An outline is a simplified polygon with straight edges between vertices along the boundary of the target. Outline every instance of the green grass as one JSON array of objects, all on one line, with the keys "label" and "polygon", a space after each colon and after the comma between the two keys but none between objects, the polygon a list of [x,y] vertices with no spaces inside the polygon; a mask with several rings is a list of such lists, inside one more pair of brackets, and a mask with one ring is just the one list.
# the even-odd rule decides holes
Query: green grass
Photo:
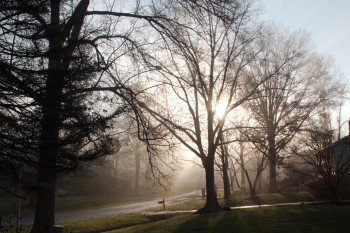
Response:
[{"label": "green grass", "polygon": [[[64,233],[95,233],[99,232],[118,233],[180,233],[200,232],[204,233],[208,232],[218,232],[223,233],[227,232],[246,233],[252,233],[256,232],[263,233],[332,233],[344,233],[350,232],[350,225],[347,223],[350,218],[350,205],[300,205],[298,206],[285,206],[235,210],[206,214],[180,214],[174,215],[170,214],[160,215],[153,215],[133,214],[123,215],[80,221],[64,224]],[[29,232],[29,228],[20,232]]]},{"label": "green grass", "polygon": [[73,233],[77,232],[92,233],[97,233],[114,229],[124,228],[130,226],[138,225],[143,224],[154,222],[166,219],[174,216],[174,214],[149,215],[142,214],[126,214],[122,215],[119,215],[100,218],[93,219],[89,220],[82,220],[68,223],[64,225],[65,233]]},{"label": "green grass", "polygon": [[[280,232],[286,233],[293,232],[309,233],[324,232],[350,232],[350,226],[348,226],[348,220],[350,217],[350,206],[320,205],[301,205],[297,206],[286,206],[236,210],[207,214],[157,214],[153,215],[137,214],[131,214],[121,215],[64,223],[64,233],[78,233],[117,232],[205,232],[257,232],[261,233]],[[300,193],[296,194],[259,194],[255,200],[251,200],[243,195],[235,195],[229,202],[231,206],[302,201],[311,201],[316,199],[306,193]],[[174,205],[167,205],[165,210],[189,210],[202,208],[205,202],[205,199],[195,199],[188,201],[180,202]],[[80,205],[84,205],[84,203],[107,204],[93,198],[83,198]],[[21,230],[22,233],[29,232],[29,228]],[[79,201],[80,200],[69,199],[69,202]],[[219,199],[222,205],[224,201]]]},{"label": "green grass", "polygon": [[252,233],[256,232],[263,233],[272,233],[276,232],[291,233],[344,233],[350,231],[350,226],[347,221],[350,217],[350,206],[318,205],[303,205],[299,206],[294,206],[272,207],[238,210],[207,214],[193,214],[181,215],[162,221],[125,228],[108,232],[109,233],[161,233],[165,232],[172,233],[205,232],[223,232]]},{"label": "green grass", "polygon": [[[236,206],[249,205],[270,204],[286,203],[291,202],[306,202],[319,200],[312,195],[306,192],[300,192],[298,193],[267,193],[257,194],[255,199],[251,200],[248,195],[243,195],[237,194],[232,197],[228,203],[227,201],[227,206]],[[221,200],[221,205],[225,206],[225,204],[223,200]]]},{"label": "green grass", "polygon": [[[154,215],[138,214],[125,214],[121,215],[117,215],[86,220],[82,220],[71,222],[61,224],[64,225],[64,233],[99,233],[104,231],[108,231],[112,229],[118,229],[137,225],[150,223],[166,219],[175,216],[175,214],[158,214]],[[29,233],[31,229],[28,227],[23,227],[20,229],[20,233]],[[0,228],[0,233],[4,232],[11,233],[16,233],[15,229],[10,229],[2,230]],[[11,227],[15,228],[15,226]]]}]

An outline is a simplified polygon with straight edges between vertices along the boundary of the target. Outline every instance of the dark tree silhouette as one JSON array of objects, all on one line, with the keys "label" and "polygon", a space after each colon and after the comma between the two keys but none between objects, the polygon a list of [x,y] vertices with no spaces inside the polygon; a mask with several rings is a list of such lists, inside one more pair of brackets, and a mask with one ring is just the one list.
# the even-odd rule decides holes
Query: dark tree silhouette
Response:
[{"label": "dark tree silhouette", "polygon": [[[330,193],[331,198],[333,201],[337,201],[339,197],[339,190],[343,181],[345,176],[349,174],[350,170],[350,139],[349,135],[338,140],[335,131],[331,130],[321,129],[316,127],[303,132],[303,139],[298,141],[299,145],[290,147],[291,150],[296,157],[288,166],[293,172],[297,172],[302,175],[305,179],[310,178],[318,180],[322,182],[324,186]],[[312,187],[321,189],[323,187]]]},{"label": "dark tree silhouette", "polygon": [[[110,30],[120,21],[110,22],[106,16],[104,21],[97,19],[91,24],[92,15],[106,15],[107,12],[88,12],[89,0],[73,1],[39,0],[35,1],[9,1],[0,3],[0,80],[1,98],[0,102],[1,134],[1,162],[8,170],[16,170],[16,162],[24,163],[26,167],[37,180],[31,187],[37,189],[37,201],[34,224],[32,232],[50,232],[54,223],[55,188],[57,176],[62,172],[78,168],[82,162],[93,161],[111,153],[118,142],[107,130],[110,121],[127,110],[126,104],[113,102],[113,106],[106,104],[112,100],[121,99],[111,94],[107,95],[102,87],[105,83],[102,78],[109,67],[110,62],[106,60],[103,46],[107,40],[115,39],[111,53],[118,57],[132,48],[123,45],[133,43],[127,32]],[[112,12],[116,18],[125,17],[143,19],[147,18],[142,15]],[[119,88],[114,86],[114,93]]]},{"label": "dark tree silhouette", "polygon": [[83,21],[89,1],[81,1],[70,16],[63,8],[69,6],[67,2],[55,1],[10,1],[1,3],[0,8],[1,58],[0,62],[1,116],[1,161],[9,170],[13,170],[18,162],[25,165],[23,172],[29,171],[31,175],[37,177],[35,184],[30,187],[37,190],[37,202],[35,212],[35,220],[32,232],[50,232],[54,222],[55,187],[57,176],[64,171],[77,169],[81,163],[95,160],[112,152],[114,146],[119,144],[104,130],[108,125],[108,121],[126,110],[125,106],[118,106],[107,115],[92,110],[87,101],[95,97],[92,92],[80,91],[90,86],[98,84],[97,74],[102,72],[104,68],[97,60],[92,50],[94,48],[85,41],[90,33],[83,27]]}]

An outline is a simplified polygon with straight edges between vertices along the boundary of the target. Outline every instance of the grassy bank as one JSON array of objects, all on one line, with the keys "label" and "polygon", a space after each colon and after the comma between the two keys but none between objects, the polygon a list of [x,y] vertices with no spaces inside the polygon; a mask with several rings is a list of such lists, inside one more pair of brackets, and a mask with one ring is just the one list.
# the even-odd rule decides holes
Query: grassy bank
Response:
[{"label": "grassy bank", "polygon": [[350,232],[350,226],[347,221],[350,217],[350,206],[318,205],[302,205],[298,206],[271,207],[251,209],[237,210],[215,213],[198,215],[199,214],[190,214],[177,216],[163,221],[140,225],[107,232],[110,233],[160,233],[166,232],[171,233],[204,232],[222,232],[251,233],[257,232],[262,233],[277,233],[281,232],[286,233],[345,233]]},{"label": "grassy bank", "polygon": [[[350,232],[350,226],[347,221],[350,217],[350,206],[330,205],[300,205],[298,206],[287,206],[244,209],[205,214],[175,214],[154,215],[132,214],[80,221],[64,224],[65,228],[64,233],[95,233],[99,232],[118,233],[165,233],[216,232],[225,233],[225,232],[248,233],[281,233],[345,233]],[[24,229],[20,232],[29,232],[29,229]]]}]

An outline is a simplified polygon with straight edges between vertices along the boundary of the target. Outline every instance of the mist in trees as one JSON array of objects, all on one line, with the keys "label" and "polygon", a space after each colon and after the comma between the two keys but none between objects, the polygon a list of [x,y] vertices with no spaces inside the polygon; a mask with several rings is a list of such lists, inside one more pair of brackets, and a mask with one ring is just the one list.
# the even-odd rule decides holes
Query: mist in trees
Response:
[{"label": "mist in trees", "polygon": [[303,141],[299,138],[298,142],[304,147],[298,147],[294,145],[290,146],[290,150],[295,156],[288,164],[287,168],[289,169],[303,179],[302,185],[305,185],[312,189],[315,193],[320,193],[328,191],[332,200],[335,201],[339,200],[340,192],[344,186],[344,182],[343,182],[350,170],[349,145],[349,137],[347,136],[337,141],[337,135],[335,130],[322,128],[323,127],[315,126],[307,130],[303,134]]},{"label": "mist in trees", "polygon": [[[83,163],[96,160],[111,153],[119,147],[118,139],[113,132],[108,130],[110,121],[129,110],[124,102],[118,100],[122,99],[115,96],[116,86],[113,93],[108,94],[101,88],[109,83],[103,79],[110,64],[109,58],[115,62],[129,50],[134,38],[129,34],[135,25],[131,22],[125,30],[126,24],[119,19],[126,17],[138,19],[145,17],[137,14],[139,5],[126,9],[127,13],[112,11],[116,18],[113,22],[106,12],[88,11],[91,2],[87,0],[75,1],[44,1],[16,1],[0,2],[1,38],[1,116],[2,122],[1,129],[1,164],[11,170],[24,165],[28,167],[34,178],[32,188],[37,190],[37,202],[35,210],[35,219],[32,232],[50,232],[54,224],[55,190],[57,177],[61,172],[78,168]],[[109,5],[103,9],[112,10]],[[91,15],[101,15],[95,18]],[[118,27],[122,30],[115,31]],[[109,43],[112,38],[114,43]]]},{"label": "mist in trees", "polygon": [[[200,159],[206,175],[206,183],[207,197],[204,211],[212,211],[219,208],[215,192],[214,175],[214,160],[223,134],[231,129],[225,127],[226,116],[252,94],[253,90],[245,96],[238,96],[237,90],[244,77],[244,69],[250,61],[254,59],[255,53],[248,49],[258,35],[259,28],[253,27],[254,21],[254,8],[250,1],[242,1],[238,4],[231,2],[221,5],[213,5],[209,2],[203,1],[204,8],[188,8],[175,11],[177,20],[188,27],[180,28],[170,24],[165,32],[168,37],[163,37],[159,44],[155,43],[151,48],[154,52],[146,59],[144,66],[153,68],[159,73],[154,75],[152,82],[153,88],[149,86],[147,91],[136,96],[138,103],[144,111],[151,115],[154,120],[162,124],[181,144],[185,146]],[[142,99],[148,99],[153,97],[153,93],[161,93],[164,97],[160,100],[155,98],[151,104],[142,103]],[[223,106],[222,114],[217,114],[219,104]],[[218,16],[224,13],[228,15],[224,19]],[[206,8],[211,9],[215,14],[206,12]]]},{"label": "mist in trees", "polygon": [[270,25],[258,42],[261,51],[259,60],[255,60],[250,67],[250,72],[247,79],[246,87],[249,91],[253,84],[266,80],[259,86],[250,100],[245,102],[244,106],[247,108],[255,122],[249,126],[253,127],[245,131],[245,134],[255,146],[269,161],[270,183],[269,192],[278,192],[277,181],[277,166],[283,163],[284,150],[289,143],[301,129],[305,126],[304,122],[322,110],[321,106],[328,103],[332,100],[337,97],[340,87],[335,74],[332,69],[332,65],[329,61],[312,50],[310,45],[308,35],[304,32],[289,32],[281,26]]},{"label": "mist in trees", "polygon": [[[107,165],[111,181],[116,183],[123,172],[133,173],[132,187],[137,195],[142,182],[139,177],[150,176],[159,185],[166,187],[165,179],[189,153],[196,156],[203,169],[207,196],[203,212],[220,210],[215,189],[215,169],[220,170],[224,181],[225,199],[230,198],[234,184],[244,189],[248,183],[251,198],[255,197],[256,189],[266,165],[269,169],[270,192],[278,192],[278,167],[284,166],[285,159],[311,150],[295,151],[286,150],[301,138],[314,145],[312,138],[303,134],[310,131],[310,120],[324,113],[326,108],[341,99],[337,94],[341,87],[332,63],[312,49],[308,35],[304,32],[291,32],[279,25],[262,25],[258,19],[259,11],[254,1],[140,1],[119,5],[112,1],[107,4],[87,0],[73,1],[38,0],[34,1],[9,1],[0,3],[0,121],[0,167],[15,174],[26,173],[28,179],[22,181],[38,193],[35,213],[35,221],[32,232],[50,232],[54,223],[55,194],[57,179],[69,172],[84,172],[98,163]],[[186,153],[181,153],[180,147],[186,148]],[[199,181],[196,188],[203,185]]]}]

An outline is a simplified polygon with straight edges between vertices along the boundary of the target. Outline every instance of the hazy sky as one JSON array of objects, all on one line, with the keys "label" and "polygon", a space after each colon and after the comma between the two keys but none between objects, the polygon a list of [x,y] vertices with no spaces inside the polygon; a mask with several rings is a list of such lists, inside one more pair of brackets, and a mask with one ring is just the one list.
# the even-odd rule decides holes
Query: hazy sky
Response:
[{"label": "hazy sky", "polygon": [[260,0],[262,5],[264,8],[263,18],[267,20],[272,20],[281,24],[289,27],[294,30],[305,29],[311,33],[312,40],[316,47],[317,51],[331,55],[335,60],[336,63],[340,70],[344,73],[344,77],[350,82],[350,0]]}]

